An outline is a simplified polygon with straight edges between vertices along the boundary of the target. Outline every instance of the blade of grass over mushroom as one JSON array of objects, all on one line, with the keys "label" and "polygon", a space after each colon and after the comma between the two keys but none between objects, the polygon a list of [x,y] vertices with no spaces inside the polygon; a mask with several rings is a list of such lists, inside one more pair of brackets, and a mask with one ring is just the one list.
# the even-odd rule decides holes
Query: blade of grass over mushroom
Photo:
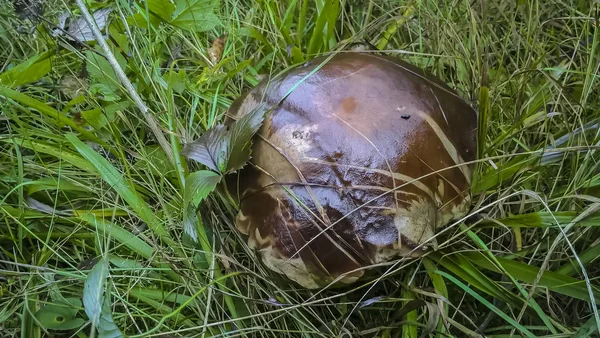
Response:
[{"label": "blade of grass over mushroom", "polygon": [[101,176],[121,196],[156,235],[165,240],[169,239],[167,231],[161,221],[153,212],[147,203],[139,196],[134,187],[124,175],[118,172],[116,168],[105,159],[87,145],[71,134],[65,136],[67,139],[79,152],[83,156],[94,166],[95,172]]},{"label": "blade of grass over mushroom", "polygon": [[[486,142],[488,135],[487,131],[489,116],[490,105],[489,98],[488,78],[487,69],[487,64],[484,63],[484,71],[482,74],[481,84],[479,96],[479,100],[477,140],[477,158],[481,159],[485,157],[486,149]],[[482,175],[482,163],[478,161],[476,164],[476,168],[474,171],[474,177],[473,181],[477,181]]]}]

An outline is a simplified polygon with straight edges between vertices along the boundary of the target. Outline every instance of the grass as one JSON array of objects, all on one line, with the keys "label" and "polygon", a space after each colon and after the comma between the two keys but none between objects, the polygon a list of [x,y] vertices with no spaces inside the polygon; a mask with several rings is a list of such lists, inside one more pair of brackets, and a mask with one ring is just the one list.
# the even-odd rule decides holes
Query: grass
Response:
[{"label": "grass", "polygon": [[[94,42],[81,46],[50,34],[62,10],[80,14],[76,5],[49,0],[36,23],[19,21],[8,2],[0,3],[0,8],[0,72],[0,331],[3,337],[173,336],[317,337],[348,336],[366,337],[469,336],[506,337],[590,337],[599,335],[600,217],[600,87],[597,80],[600,63],[598,5],[590,1],[302,1],[174,1],[116,1],[108,28],[111,49],[168,143],[167,149],[155,141],[154,132]],[[184,231],[186,181],[200,168],[183,160],[180,147],[222,121],[229,103],[264,77],[327,52],[345,49],[348,43],[364,41],[436,74],[478,109],[480,118],[477,173],[474,185],[475,204],[468,220],[447,226],[438,236],[439,250],[421,259],[402,259],[374,268],[374,277],[348,287],[312,291],[301,289],[264,268],[232,224],[235,212],[227,200],[214,192],[208,195]],[[208,50],[214,40],[226,33],[227,37],[222,57],[213,65]],[[92,12],[108,4],[86,1]]]}]

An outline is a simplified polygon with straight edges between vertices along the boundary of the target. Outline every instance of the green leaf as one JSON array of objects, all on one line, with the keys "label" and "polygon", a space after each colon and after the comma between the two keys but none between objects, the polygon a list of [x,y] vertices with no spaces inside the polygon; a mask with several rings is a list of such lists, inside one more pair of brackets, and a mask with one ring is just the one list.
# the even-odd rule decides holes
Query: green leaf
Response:
[{"label": "green leaf", "polygon": [[195,228],[195,224],[197,220],[196,213],[196,209],[200,202],[208,196],[215,188],[217,184],[221,181],[222,177],[218,174],[214,172],[205,170],[201,170],[191,174],[186,178],[186,182],[184,196],[184,218],[183,222],[184,226],[184,232],[191,237],[194,241],[198,240],[197,232]]},{"label": "green leaf", "polygon": [[164,79],[168,85],[168,87],[174,91],[175,93],[182,94],[186,87],[186,80],[187,76],[185,70],[181,70],[177,72],[169,71],[163,75]]},{"label": "green leaf", "polygon": [[70,134],[65,136],[69,142],[73,144],[79,153],[89,161],[94,167],[96,172],[101,175],[104,180],[119,194],[148,226],[153,232],[159,236],[163,237],[168,235],[167,231],[163,225],[161,220],[155,215],[149,205],[140,197],[135,189],[128,180],[125,179],[125,175],[121,173],[109,162],[103,157],[73,135]]},{"label": "green leaf", "polygon": [[98,331],[99,337],[122,337],[122,334],[114,322],[108,305],[109,293],[105,292],[109,266],[107,258],[102,258],[89,273],[84,285],[83,302],[85,311],[92,323],[92,327],[95,327]]},{"label": "green leaf", "polygon": [[85,311],[88,317],[96,327],[101,315],[104,296],[105,284],[108,274],[108,261],[104,259],[100,259],[94,267],[89,273],[84,284],[83,299],[83,303]]},{"label": "green leaf", "polygon": [[223,172],[226,167],[228,157],[229,141],[230,137],[228,131],[225,126],[221,124],[209,129],[198,139],[186,145],[182,151],[181,154],[189,159],[194,160],[217,172]]},{"label": "green leaf", "polygon": [[49,51],[39,55],[36,55],[11,68],[0,74],[0,84],[9,87],[14,87],[39,80],[41,78],[47,74],[51,69],[52,63],[52,54],[54,53]]},{"label": "green leaf", "polygon": [[85,322],[85,320],[76,316],[82,305],[81,301],[76,298],[68,298],[66,303],[47,304],[35,313],[35,317],[36,319],[44,329],[61,330],[72,330],[81,327]]},{"label": "green leaf", "polygon": [[218,174],[211,171],[202,170],[190,174],[186,179],[184,199],[187,203],[185,204],[190,204],[195,207],[214,190],[216,186],[221,180],[221,176]]},{"label": "green leaf", "polygon": [[170,23],[174,26],[190,31],[201,32],[207,31],[212,29],[216,26],[222,24],[214,12],[215,8],[219,5],[219,0],[175,0],[176,6],[174,15]]},{"label": "green leaf", "polygon": [[101,108],[95,108],[90,110],[81,112],[81,115],[89,125],[93,127],[95,130],[99,130],[103,128],[108,122],[108,121],[103,113]]},{"label": "green leaf", "polygon": [[106,91],[116,92],[119,88],[120,82],[115,72],[111,66],[106,59],[90,50],[89,50],[85,52],[86,64],[86,69],[95,84],[102,84]]},{"label": "green leaf", "polygon": [[91,95],[96,96],[100,98],[104,101],[109,102],[120,101],[120,96],[116,94],[116,89],[110,87],[105,84],[101,83],[97,83],[89,86],[89,91]]},{"label": "green leaf", "polygon": [[262,103],[251,111],[235,122],[231,128],[229,147],[229,158],[227,164],[227,172],[232,172],[241,169],[247,162],[250,158],[251,154],[252,139],[261,126],[264,120],[264,116],[268,109],[266,104]]},{"label": "green leaf", "polygon": [[[309,43],[307,51],[307,56],[312,57],[320,51],[322,51],[321,47],[326,46],[325,50],[329,50],[328,42],[333,36],[334,25],[339,13],[339,6],[340,8],[339,0],[325,0],[323,6],[319,12]],[[327,29],[325,30],[326,25],[327,25]]]},{"label": "green leaf", "polygon": [[109,297],[105,297],[101,315],[100,320],[97,327],[98,329],[98,338],[122,338],[123,335],[118,327],[115,323],[111,313]]},{"label": "green leaf", "polygon": [[147,0],[148,10],[153,14],[159,17],[163,20],[167,22],[171,21],[172,16],[175,9],[174,4],[169,0]]}]

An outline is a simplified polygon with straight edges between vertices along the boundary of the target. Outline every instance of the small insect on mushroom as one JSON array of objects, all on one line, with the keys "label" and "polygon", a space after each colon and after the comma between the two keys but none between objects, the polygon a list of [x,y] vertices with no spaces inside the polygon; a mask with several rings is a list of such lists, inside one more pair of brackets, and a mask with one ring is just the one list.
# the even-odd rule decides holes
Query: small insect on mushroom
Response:
[{"label": "small insect on mushroom", "polygon": [[248,244],[256,250],[266,266],[307,288],[322,287],[332,282],[350,285],[363,275],[366,267],[402,256],[418,257],[434,246],[436,230],[467,214],[470,208],[470,189],[472,168],[476,146],[477,113],[443,82],[419,69],[396,58],[362,53],[341,53],[329,58],[318,58],[261,83],[235,101],[227,114],[238,120],[262,102],[275,107],[266,117],[254,141],[251,162],[237,173],[229,176],[227,186],[239,202],[240,209],[236,219],[236,227],[248,237]]}]

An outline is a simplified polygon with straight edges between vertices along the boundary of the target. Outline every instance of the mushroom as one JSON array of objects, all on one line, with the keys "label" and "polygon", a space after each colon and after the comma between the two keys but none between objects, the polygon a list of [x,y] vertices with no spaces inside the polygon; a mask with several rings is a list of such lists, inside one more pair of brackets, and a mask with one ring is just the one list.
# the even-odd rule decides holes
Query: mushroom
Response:
[{"label": "mushroom", "polygon": [[323,287],[331,282],[349,284],[362,277],[367,267],[399,257],[418,257],[434,246],[436,230],[467,214],[470,209],[470,186],[476,150],[477,113],[448,86],[436,78],[415,67],[396,58],[362,53],[339,53],[331,57],[319,57],[270,79],[266,79],[234,101],[228,112],[231,119],[238,119],[263,102],[274,107],[267,115],[254,140],[251,160],[244,168],[227,178],[228,188],[240,203],[235,226],[247,236],[249,247],[256,249],[266,266],[307,288]]}]

